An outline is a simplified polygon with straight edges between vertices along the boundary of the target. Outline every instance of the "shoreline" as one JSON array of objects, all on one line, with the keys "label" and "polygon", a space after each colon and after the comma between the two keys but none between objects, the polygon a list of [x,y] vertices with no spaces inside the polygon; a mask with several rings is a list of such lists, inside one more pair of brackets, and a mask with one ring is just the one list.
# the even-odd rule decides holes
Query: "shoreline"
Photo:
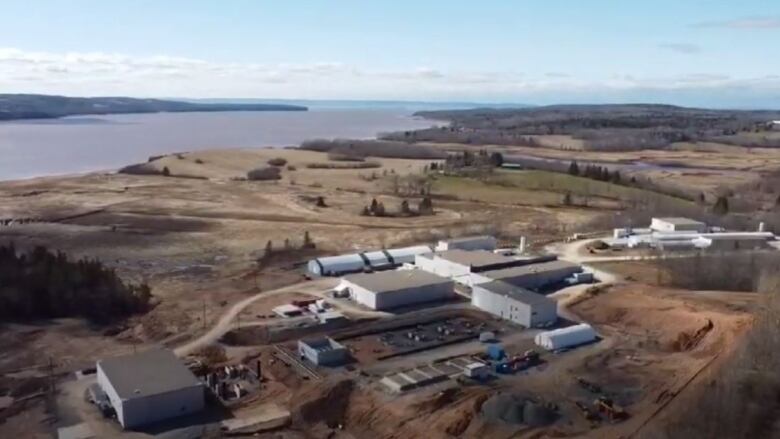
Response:
[{"label": "shoreline", "polygon": [[[96,124],[69,124],[66,120],[95,119],[96,115],[82,115],[56,119],[21,120],[0,122],[0,128],[13,129],[12,135],[24,130],[23,135],[9,136],[7,151],[17,154],[26,150],[25,136],[32,136],[37,144],[33,144],[30,150],[51,148],[47,142],[54,136],[45,130],[52,128],[66,133],[92,131],[85,134],[77,134],[76,140],[63,140],[65,152],[52,148],[49,152],[41,151],[37,160],[43,162],[49,159],[56,162],[68,159],[67,154],[72,149],[73,155],[87,157],[103,153],[105,135],[99,131],[107,127],[122,127],[135,126],[135,132],[116,134],[119,143],[133,143],[139,137],[144,144],[137,151],[116,146],[118,153],[125,156],[145,154],[143,158],[123,160],[120,164],[85,166],[83,170],[73,169],[77,166],[64,166],[62,172],[50,172],[22,171],[17,175],[13,175],[14,162],[9,160],[8,176],[0,176],[0,183],[21,182],[49,178],[61,178],[94,174],[112,174],[125,166],[147,162],[149,157],[217,150],[244,150],[298,148],[306,140],[343,138],[369,140],[376,139],[383,133],[418,129],[437,125],[435,121],[408,113],[389,112],[383,109],[345,110],[314,110],[310,111],[256,112],[238,112],[237,118],[229,121],[246,131],[234,136],[234,129],[224,124],[231,112],[141,113],[102,116],[109,122]],[[200,129],[197,118],[191,121],[180,121],[181,126],[168,129],[165,119],[153,121],[158,130],[147,133],[145,129],[138,129],[139,125],[122,121],[112,123],[111,118],[180,117],[191,115],[218,118],[209,122],[215,128],[204,133],[215,139],[212,145],[199,145],[194,141],[191,149],[184,148],[179,150],[166,152],[187,137],[192,137],[188,124],[192,123],[193,129]],[[286,117],[293,115],[318,115],[337,116],[336,127],[329,126],[328,119],[305,121],[299,119],[283,121],[268,120],[266,129],[252,125],[252,120],[246,121],[246,115],[266,115]],[[271,137],[279,140],[257,146],[245,145],[250,137]],[[34,167],[35,160],[21,156],[21,166]],[[287,127],[291,124],[300,123],[301,137]],[[305,134],[311,131],[331,131],[333,135]],[[378,129],[371,134],[343,134],[359,131]],[[167,142],[171,147],[161,146],[155,149],[148,145]],[[301,139],[294,142],[284,141],[285,136]],[[89,138],[82,142],[77,141],[79,135]],[[225,138],[223,145],[218,139],[223,133]],[[106,154],[103,161],[110,161],[111,154]],[[359,116],[366,116],[368,120],[360,121]],[[377,120],[376,114],[386,119]],[[63,123],[46,123],[58,120]],[[381,125],[394,125],[388,128]],[[359,119],[351,125],[354,118]]]}]

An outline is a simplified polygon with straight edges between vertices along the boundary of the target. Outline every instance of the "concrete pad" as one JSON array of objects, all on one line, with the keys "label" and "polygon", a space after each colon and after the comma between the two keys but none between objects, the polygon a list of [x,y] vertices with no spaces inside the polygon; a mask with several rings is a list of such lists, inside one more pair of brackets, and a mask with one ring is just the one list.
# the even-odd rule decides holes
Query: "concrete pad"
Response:
[{"label": "concrete pad", "polygon": [[87,439],[96,438],[90,426],[86,423],[80,423],[67,427],[63,427],[58,429],[58,439]]}]

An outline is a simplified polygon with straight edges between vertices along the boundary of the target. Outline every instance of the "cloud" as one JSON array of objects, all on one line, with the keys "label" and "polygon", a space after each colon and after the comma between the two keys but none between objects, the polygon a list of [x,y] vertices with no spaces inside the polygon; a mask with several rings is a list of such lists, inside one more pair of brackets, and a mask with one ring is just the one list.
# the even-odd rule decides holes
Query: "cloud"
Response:
[{"label": "cloud", "polygon": [[701,52],[701,47],[697,45],[689,43],[663,43],[658,45],[660,48],[684,54],[695,54]]},{"label": "cloud", "polygon": [[287,63],[269,64],[246,62],[215,62],[209,60],[165,55],[133,56],[116,53],[84,52],[36,52],[10,48],[0,48],[0,88],[5,92],[24,92],[89,96],[102,95],[211,97],[319,98],[328,99],[408,99],[475,100],[492,99],[497,101],[534,102],[534,97],[553,96],[585,96],[597,97],[621,95],[636,97],[640,90],[649,96],[699,92],[713,95],[730,91],[735,96],[746,90],[760,96],[777,96],[780,92],[780,76],[774,74],[752,77],[731,77],[706,71],[693,74],[651,77],[638,70],[607,72],[600,76],[584,76],[578,73],[542,72],[535,74],[512,70],[446,70],[429,66],[414,66],[392,69],[376,69],[333,61],[298,64]]},{"label": "cloud", "polygon": [[707,21],[694,24],[694,27],[707,28],[722,28],[747,30],[764,29],[780,29],[780,17],[776,16],[763,16],[761,17],[751,17],[720,21]]}]

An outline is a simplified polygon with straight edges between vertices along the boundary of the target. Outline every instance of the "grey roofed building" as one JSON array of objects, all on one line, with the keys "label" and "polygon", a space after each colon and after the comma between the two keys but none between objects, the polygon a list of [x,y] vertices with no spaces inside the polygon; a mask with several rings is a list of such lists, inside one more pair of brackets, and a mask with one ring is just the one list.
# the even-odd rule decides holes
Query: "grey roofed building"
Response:
[{"label": "grey roofed building", "polygon": [[345,280],[376,293],[423,287],[424,286],[451,283],[451,280],[422,270],[400,270],[396,271],[389,271],[370,273],[356,274],[344,277]]},{"label": "grey roofed building", "polygon": [[143,352],[100,360],[98,364],[120,398],[124,400],[171,392],[185,388],[201,386],[202,384],[187,367],[182,364],[181,360],[174,355],[172,351],[165,349],[153,349]]},{"label": "grey roofed building", "polygon": [[512,258],[498,254],[489,251],[481,250],[468,251],[459,249],[454,249],[436,253],[435,255],[443,259],[463,265],[470,266],[474,268],[478,268],[487,266],[507,264],[513,262]]},{"label": "grey roofed building", "polygon": [[503,281],[498,280],[482,284],[478,286],[494,293],[508,296],[513,299],[530,305],[543,305],[551,302],[554,303],[553,300],[541,294],[535,293],[526,289],[512,285]]},{"label": "grey roofed building", "polygon": [[528,274],[535,274],[551,272],[568,269],[580,269],[577,271],[581,271],[581,267],[572,263],[560,260],[551,261],[535,264],[518,266],[495,270],[487,271],[480,274],[494,279],[498,279],[502,277],[509,277]]}]

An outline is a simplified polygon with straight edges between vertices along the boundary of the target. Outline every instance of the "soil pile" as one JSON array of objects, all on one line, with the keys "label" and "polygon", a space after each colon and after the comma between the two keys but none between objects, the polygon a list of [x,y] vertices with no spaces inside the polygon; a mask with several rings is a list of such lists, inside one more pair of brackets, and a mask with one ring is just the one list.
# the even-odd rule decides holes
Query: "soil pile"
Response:
[{"label": "soil pile", "polygon": [[673,341],[672,345],[672,349],[679,352],[688,351],[696,347],[699,343],[714,327],[713,321],[707,318],[707,323],[695,331],[689,332],[680,332],[676,340]]},{"label": "soil pile", "polygon": [[336,428],[345,424],[345,416],[350,402],[350,398],[354,387],[354,382],[351,380],[343,380],[333,384],[321,385],[299,395],[292,400],[299,401],[299,405],[293,410],[293,419],[297,422],[308,424],[315,424],[323,421],[329,428]]},{"label": "soil pile", "polygon": [[482,417],[487,421],[494,422],[503,422],[516,425],[523,424],[534,427],[548,425],[555,421],[556,415],[555,411],[538,402],[533,401],[518,395],[504,393],[500,393],[490,398],[482,405],[481,412]]}]

